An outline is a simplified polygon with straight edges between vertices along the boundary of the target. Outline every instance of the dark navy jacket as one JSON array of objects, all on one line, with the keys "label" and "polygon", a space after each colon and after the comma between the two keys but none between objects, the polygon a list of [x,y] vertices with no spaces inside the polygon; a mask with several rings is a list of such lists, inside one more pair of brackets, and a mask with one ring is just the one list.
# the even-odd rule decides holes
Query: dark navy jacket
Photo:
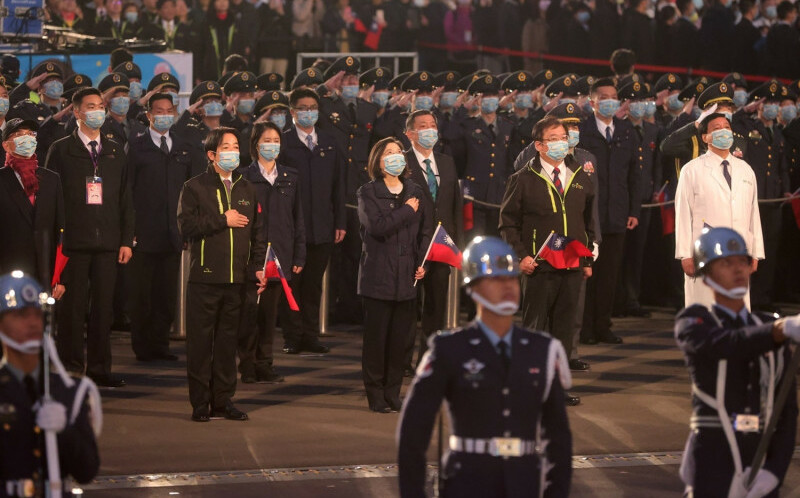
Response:
[{"label": "dark navy jacket", "polygon": [[513,127],[512,123],[499,115],[493,124],[494,128],[494,136],[490,131],[488,126],[481,116],[471,118],[467,118],[461,125],[459,141],[461,143],[453,146],[457,149],[462,147],[465,152],[466,164],[464,175],[465,191],[478,200],[491,203],[498,204],[502,201],[508,176],[513,173],[512,166],[513,159],[507,153]]}]

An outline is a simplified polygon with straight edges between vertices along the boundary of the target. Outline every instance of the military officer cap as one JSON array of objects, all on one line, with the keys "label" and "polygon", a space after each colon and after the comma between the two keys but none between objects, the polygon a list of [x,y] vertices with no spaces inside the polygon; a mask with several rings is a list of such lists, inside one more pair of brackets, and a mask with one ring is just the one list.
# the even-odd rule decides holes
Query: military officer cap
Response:
[{"label": "military officer cap", "polygon": [[490,277],[519,276],[520,272],[516,254],[514,250],[506,242],[499,238],[488,236],[478,236],[469,243],[462,255],[463,284],[467,285],[476,281],[481,278]]},{"label": "military officer cap", "polygon": [[119,64],[114,68],[113,72],[123,74],[129,79],[137,79],[141,80],[142,76],[140,67],[136,64],[130,61]]},{"label": "military officer cap", "polygon": [[228,79],[224,86],[225,95],[230,95],[234,92],[254,92],[257,88],[257,79],[255,75],[248,71],[236,73]]},{"label": "military officer cap", "polygon": [[595,91],[602,87],[606,87],[611,86],[616,88],[615,82],[614,82],[613,78],[607,77],[602,78],[597,78],[591,86],[591,91]]},{"label": "military officer cap", "polygon": [[734,90],[731,85],[723,81],[709,86],[700,94],[697,100],[697,104],[700,109],[703,110],[714,104],[720,104],[724,103],[733,105],[733,100]]},{"label": "military officer cap", "polygon": [[617,79],[617,87],[621,89],[628,85],[629,83],[634,82],[643,82],[642,77],[638,73],[634,73],[629,75],[627,75]]},{"label": "military officer cap", "polygon": [[7,80],[6,77],[0,74],[0,84],[8,90],[12,90],[11,89]]},{"label": "military officer cap", "polygon": [[457,84],[461,78],[461,74],[456,71],[445,71],[439,73],[435,75],[434,80],[434,85],[437,87],[443,87],[445,91],[454,91],[458,89]]},{"label": "military officer cap", "polygon": [[332,64],[331,62],[325,59],[317,59],[310,67],[318,70],[323,76],[327,70]]},{"label": "military officer cap", "polygon": [[211,80],[202,82],[195,86],[190,96],[189,104],[192,105],[199,100],[207,98],[217,98],[222,99],[223,93],[218,82]]},{"label": "military officer cap", "polygon": [[344,56],[333,62],[325,71],[325,79],[331,78],[341,71],[343,71],[347,74],[353,74],[358,75],[360,71],[360,62],[358,58],[351,56]]},{"label": "military officer cap", "polygon": [[561,103],[547,113],[546,117],[555,117],[565,124],[580,124],[583,114],[579,107],[572,103]]},{"label": "military officer cap", "polygon": [[526,71],[517,71],[510,74],[502,80],[501,86],[504,91],[530,91],[534,89],[533,82],[533,75]]},{"label": "military officer cap", "polygon": [[306,86],[316,87],[324,82],[321,70],[311,67],[312,68],[307,68],[297,74],[292,82],[291,87],[293,89]]},{"label": "military officer cap", "polygon": [[749,98],[752,101],[762,100],[767,101],[782,100],[782,88],[785,86],[776,80],[770,80],[759,86],[750,93]]},{"label": "military officer cap", "polygon": [[554,79],[545,89],[544,95],[550,98],[556,97],[561,92],[563,97],[576,97],[577,93],[575,87],[575,81],[568,74]]},{"label": "military officer cap", "polygon": [[487,74],[476,79],[468,86],[467,91],[471,94],[493,95],[500,92],[500,81],[495,77],[490,74]]},{"label": "military officer cap", "polygon": [[587,96],[590,94],[592,86],[596,80],[595,76],[587,75],[577,79],[574,83],[575,90],[578,96]]},{"label": "military officer cap", "polygon": [[457,87],[458,91],[465,92],[469,86],[477,77],[474,73],[463,77],[457,82],[456,89]]},{"label": "military officer cap", "polygon": [[266,92],[256,103],[254,110],[254,115],[259,116],[267,110],[271,108],[285,108],[288,110],[290,106],[288,97],[280,91],[275,90]]},{"label": "military officer cap", "polygon": [[38,122],[30,119],[14,118],[15,119],[8,120],[2,134],[2,140],[6,142],[12,134],[21,129],[26,129],[36,132],[39,128]]},{"label": "military officer cap", "polygon": [[27,98],[13,105],[6,115],[7,120],[18,118],[34,121],[41,124],[51,114],[43,106],[39,106]]},{"label": "military officer cap", "polygon": [[410,72],[406,72],[398,75],[393,79],[389,82],[388,87],[389,90],[393,91],[401,89],[402,84],[405,80],[407,78],[413,73]]},{"label": "military officer cap", "polygon": [[697,99],[703,92],[707,87],[709,83],[708,80],[704,77],[696,80],[687,85],[680,93],[678,96],[679,100],[683,101],[687,101],[693,98]]},{"label": "military officer cap", "polygon": [[163,73],[156,74],[150,81],[147,87],[147,91],[149,92],[153,90],[160,85],[164,85],[164,89],[163,87],[162,90],[166,90],[167,88],[171,88],[177,91],[180,91],[180,85],[179,81],[177,77],[167,72],[161,72]]},{"label": "military officer cap", "polygon": [[63,72],[60,66],[56,63],[49,61],[48,62],[44,62],[35,67],[32,73],[31,78],[32,79],[43,74],[47,74],[46,80],[51,77],[56,77],[63,80]]},{"label": "military officer cap", "polygon": [[235,73],[235,71],[229,71],[221,75],[217,81],[220,86],[220,87],[224,87],[227,82]]},{"label": "military officer cap", "polygon": [[98,85],[98,90],[102,93],[111,90],[129,90],[130,86],[129,80],[125,75],[118,73],[111,73],[102,79]]},{"label": "military officer cap", "polygon": [[655,84],[654,91],[658,93],[664,90],[674,91],[677,90],[681,90],[683,86],[683,81],[680,76],[673,73],[667,73],[660,77]]},{"label": "military officer cap", "polygon": [[533,75],[532,88],[537,88],[541,86],[547,86],[558,76],[555,72],[549,69],[544,69]]},{"label": "military officer cap", "polygon": [[359,83],[362,88],[367,88],[374,85],[375,90],[385,90],[389,88],[389,84],[392,79],[393,75],[392,71],[385,67],[375,67],[361,74],[359,78]]},{"label": "military officer cap", "polygon": [[47,298],[41,286],[35,279],[21,271],[14,271],[0,277],[0,313],[30,307],[40,308],[43,300]]},{"label": "military officer cap", "polygon": [[747,90],[748,86],[746,81],[742,74],[737,72],[733,72],[728,74],[721,81],[729,85],[734,85],[738,88],[741,88]]},{"label": "military officer cap", "polygon": [[649,97],[649,93],[644,83],[636,81],[631,81],[618,91],[618,98],[623,101],[628,100],[642,100]]},{"label": "military officer cap", "polygon": [[271,91],[280,90],[280,85],[284,80],[283,76],[277,73],[266,73],[259,76],[256,81],[259,90]]},{"label": "military officer cap", "polygon": [[93,86],[91,79],[87,75],[75,73],[66,79],[63,84],[63,89],[62,97],[70,101],[71,101],[72,96],[78,89]]},{"label": "military officer cap", "polygon": [[743,256],[751,258],[744,240],[740,234],[734,230],[726,227],[717,227],[704,230],[695,242],[693,254],[694,263],[698,273],[702,274],[706,272],[711,262],[718,259],[731,256]]},{"label": "military officer cap", "polygon": [[427,71],[422,71],[420,72],[413,73],[406,78],[401,85],[401,89],[404,91],[432,92],[434,88],[434,78],[433,74]]}]

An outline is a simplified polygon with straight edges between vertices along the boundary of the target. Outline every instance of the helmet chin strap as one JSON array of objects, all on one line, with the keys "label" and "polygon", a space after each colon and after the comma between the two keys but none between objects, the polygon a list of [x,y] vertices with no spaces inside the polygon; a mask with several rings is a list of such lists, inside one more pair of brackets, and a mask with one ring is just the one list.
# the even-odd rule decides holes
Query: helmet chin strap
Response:
[{"label": "helmet chin strap", "polygon": [[512,301],[502,301],[499,303],[492,303],[478,293],[471,289],[467,289],[467,293],[471,296],[473,300],[480,304],[490,311],[502,316],[510,316],[515,314],[519,308],[519,303]]},{"label": "helmet chin strap", "polygon": [[727,289],[723,287],[714,281],[711,277],[706,275],[703,278],[704,283],[720,294],[727,297],[731,299],[740,299],[744,298],[748,291],[748,287],[735,287],[731,289]]},{"label": "helmet chin strap", "polygon": [[0,333],[0,338],[5,345],[23,354],[36,354],[40,352],[42,345],[42,340],[32,340],[21,343],[14,341],[1,331]]}]

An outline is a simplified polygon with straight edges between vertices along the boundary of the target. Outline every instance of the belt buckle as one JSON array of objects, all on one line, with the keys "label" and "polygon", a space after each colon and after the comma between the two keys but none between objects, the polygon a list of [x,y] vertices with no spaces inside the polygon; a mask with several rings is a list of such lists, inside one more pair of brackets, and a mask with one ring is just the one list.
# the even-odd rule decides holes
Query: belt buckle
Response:
[{"label": "belt buckle", "polygon": [[735,416],[734,425],[734,429],[739,432],[746,433],[751,433],[759,431],[760,420],[758,415],[747,415],[739,414]]},{"label": "belt buckle", "polygon": [[517,457],[522,455],[522,442],[520,438],[501,438],[492,438],[489,450],[493,456],[510,457]]}]

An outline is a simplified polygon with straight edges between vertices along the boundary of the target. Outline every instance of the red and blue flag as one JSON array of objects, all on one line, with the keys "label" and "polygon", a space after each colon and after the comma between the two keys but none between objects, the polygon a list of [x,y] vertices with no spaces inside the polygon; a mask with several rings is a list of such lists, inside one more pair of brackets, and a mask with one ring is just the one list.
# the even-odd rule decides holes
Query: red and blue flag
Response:
[{"label": "red and blue flag", "polygon": [[580,257],[593,257],[592,252],[580,242],[572,238],[557,233],[553,233],[548,242],[539,252],[539,257],[545,260],[552,266],[557,269],[565,269],[576,268],[580,266]]},{"label": "red and blue flag", "polygon": [[267,254],[264,269],[264,274],[265,278],[277,278],[280,280],[289,305],[290,309],[294,311],[299,311],[299,307],[294,297],[276,254],[270,243],[267,249]]},{"label": "red and blue flag", "polygon": [[436,229],[425,261],[432,261],[444,263],[459,269],[462,269],[462,257],[461,252],[447,233],[443,226],[439,224]]}]

